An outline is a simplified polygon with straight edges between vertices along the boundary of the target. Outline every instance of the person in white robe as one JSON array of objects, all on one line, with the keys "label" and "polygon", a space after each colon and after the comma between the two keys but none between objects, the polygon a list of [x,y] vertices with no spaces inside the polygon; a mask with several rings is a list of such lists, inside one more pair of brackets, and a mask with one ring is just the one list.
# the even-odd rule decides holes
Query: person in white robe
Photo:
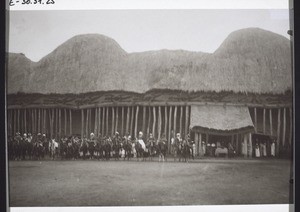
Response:
[{"label": "person in white robe", "polygon": [[256,142],[255,151],[255,157],[260,157],[260,149],[258,144]]},{"label": "person in white robe", "polygon": [[276,141],[272,140],[271,147],[271,156],[274,157],[275,157],[275,142]]},{"label": "person in white robe", "polygon": [[142,138],[143,138],[143,134],[141,131],[139,132],[138,141],[139,143],[142,147],[145,152],[146,150],[146,146]]}]

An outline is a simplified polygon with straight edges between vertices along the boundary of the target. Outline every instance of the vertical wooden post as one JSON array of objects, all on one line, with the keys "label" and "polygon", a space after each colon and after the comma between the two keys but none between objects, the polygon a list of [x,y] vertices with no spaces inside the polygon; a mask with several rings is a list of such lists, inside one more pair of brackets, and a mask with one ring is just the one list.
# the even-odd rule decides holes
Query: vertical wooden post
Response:
[{"label": "vertical wooden post", "polygon": [[265,127],[265,120],[266,110],[267,109],[263,108],[263,134],[266,134]]},{"label": "vertical wooden post", "polygon": [[253,150],[252,136],[252,133],[249,133],[249,145],[250,143],[249,148],[250,148],[249,153],[250,158],[252,158]]},{"label": "vertical wooden post", "polygon": [[128,105],[127,109],[126,124],[125,131],[126,135],[128,133],[131,135],[129,131],[129,127],[130,121],[129,123],[130,117],[130,108]]},{"label": "vertical wooden post", "polygon": [[94,132],[97,137],[98,135],[98,108],[95,108],[95,114],[94,119],[95,117],[94,124]]},{"label": "vertical wooden post", "polygon": [[31,121],[31,133],[34,133],[34,113],[33,109],[30,109]]},{"label": "vertical wooden post", "polygon": [[285,145],[286,137],[286,108],[284,108],[283,111],[283,137],[282,139],[283,145],[284,148],[286,144]]},{"label": "vertical wooden post", "polygon": [[89,112],[89,133],[91,133],[93,131],[92,126],[92,110],[90,107]]},{"label": "vertical wooden post", "polygon": [[[133,126],[134,118],[134,106],[132,106],[131,109],[131,117],[130,130],[130,134],[133,134],[134,132]],[[132,136],[136,138],[137,135],[135,134]]]},{"label": "vertical wooden post", "polygon": [[122,106],[122,110],[121,119],[121,135],[124,136],[124,106]]},{"label": "vertical wooden post", "polygon": [[[142,132],[145,133],[145,128],[146,114],[146,108],[147,107],[143,106],[143,115],[142,128]],[[149,136],[148,133],[147,136]]]},{"label": "vertical wooden post", "polygon": [[138,134],[137,129],[138,121],[139,107],[137,104],[135,119],[135,129],[134,132],[136,136]]},{"label": "vertical wooden post", "polygon": [[89,123],[89,109],[86,109],[86,130],[85,135],[86,133],[86,138],[90,137],[89,136],[89,130],[88,132],[89,128],[88,130],[89,125],[88,127]]},{"label": "vertical wooden post", "polygon": [[172,106],[170,106],[169,109],[169,122],[168,120],[169,124],[167,125],[169,125],[168,136],[169,134],[168,143],[168,148],[170,154],[171,151],[171,147],[170,149],[171,145],[171,141],[172,135],[171,136],[172,126]]},{"label": "vertical wooden post", "polygon": [[289,146],[291,147],[293,143],[292,140],[293,142],[293,111],[292,109],[294,108],[290,107],[289,109],[290,115],[289,117],[290,121],[289,136]]},{"label": "vertical wooden post", "polygon": [[276,151],[276,155],[277,155],[279,154],[280,142],[281,144],[280,139],[281,121],[281,110],[282,109],[278,108],[278,115],[277,130],[277,136]]},{"label": "vertical wooden post", "polygon": [[112,125],[111,132],[112,137],[115,133],[115,128],[114,130],[115,124],[115,109],[116,108],[112,107],[112,123],[111,121]]},{"label": "vertical wooden post", "polygon": [[254,110],[254,114],[255,126],[255,131],[257,134],[258,129],[257,131],[257,109],[255,106]]},{"label": "vertical wooden post", "polygon": [[20,132],[20,111],[18,108],[17,113],[17,131]]},{"label": "vertical wooden post", "polygon": [[236,136],[236,141],[235,150],[237,155],[239,151],[238,150],[238,146],[239,138],[237,133]]},{"label": "vertical wooden post", "polygon": [[198,137],[199,137],[198,155],[203,156],[204,156],[204,154],[202,146],[202,135],[200,132]]},{"label": "vertical wooden post", "polygon": [[106,134],[108,137],[109,128],[108,130],[109,126],[108,124],[109,112],[109,107],[107,107],[106,110]]},{"label": "vertical wooden post", "polygon": [[248,147],[247,142],[247,134],[245,134],[243,135],[244,141],[244,149],[243,147],[244,151],[243,150],[244,154],[245,159],[247,156],[248,150],[247,145]]},{"label": "vertical wooden post", "polygon": [[188,104],[186,107],[186,117],[185,130],[185,134],[188,134],[190,126],[189,123],[189,114],[190,108]]},{"label": "vertical wooden post", "polygon": [[16,126],[16,111],[14,108],[13,113],[13,121],[14,119],[13,124],[13,133],[15,136],[16,132],[16,129],[17,131]]},{"label": "vertical wooden post", "polygon": [[147,133],[147,137],[149,137],[150,131],[151,117],[152,117],[151,112],[151,108],[152,107],[148,106],[148,118]]},{"label": "vertical wooden post", "polygon": [[25,108],[24,113],[24,129],[27,134],[27,119],[26,115],[27,111]]},{"label": "vertical wooden post", "polygon": [[206,143],[209,143],[209,135],[210,134],[206,133]]},{"label": "vertical wooden post", "polygon": [[67,136],[67,111],[65,107],[64,110],[64,135]]},{"label": "vertical wooden post", "polygon": [[177,130],[177,126],[176,128],[177,120],[177,106],[175,106],[174,113],[174,132],[176,136]]},{"label": "vertical wooden post", "polygon": [[41,132],[40,123],[41,116],[40,111],[40,109],[38,109],[38,132]]},{"label": "vertical wooden post", "polygon": [[199,152],[199,133],[195,132],[194,141],[196,145],[196,153],[198,156]]},{"label": "vertical wooden post", "polygon": [[84,120],[85,122],[84,117],[84,109],[81,109],[81,138],[83,138],[84,134]]},{"label": "vertical wooden post", "polygon": [[161,131],[162,119],[161,110],[161,106],[159,106],[158,109],[158,114],[159,112],[158,117],[158,138],[160,141],[161,135]]},{"label": "vertical wooden post", "polygon": [[270,134],[272,137],[273,133],[273,127],[272,114],[272,110],[270,107],[269,111],[270,125]]},{"label": "vertical wooden post", "polygon": [[164,128],[164,133],[167,139],[167,129],[168,119],[168,115],[167,106],[165,106],[165,120],[164,125],[165,123]]},{"label": "vertical wooden post", "polygon": [[70,130],[70,135],[74,134],[72,132],[72,109],[70,109],[69,112],[70,124],[69,129],[70,127],[69,132]]},{"label": "vertical wooden post", "polygon": [[59,136],[60,138],[62,133],[61,132],[61,127],[62,129],[61,124],[61,109],[59,109]]},{"label": "vertical wooden post", "polygon": [[48,129],[47,126],[47,111],[48,110],[44,109],[44,133],[48,134],[47,129]]},{"label": "vertical wooden post", "polygon": [[153,107],[153,123],[152,132],[154,137],[156,138],[155,134],[155,130],[156,118],[156,110],[154,105]]},{"label": "vertical wooden post", "polygon": [[105,109],[106,111],[105,107],[102,107],[102,124],[101,133],[103,137],[104,135],[105,130],[104,132],[105,127],[104,129],[105,125]]},{"label": "vertical wooden post", "polygon": [[[183,106],[180,106],[180,122],[179,131],[182,136],[183,131],[182,133],[182,126],[183,112]],[[185,135],[186,137],[186,134]]]},{"label": "vertical wooden post", "polygon": [[115,131],[120,131],[118,129],[119,115],[118,116],[119,112],[119,108],[117,106],[116,108],[116,122]]},{"label": "vertical wooden post", "polygon": [[102,136],[101,132],[101,128],[99,127],[102,127],[101,121],[102,119],[101,115],[102,113],[100,106],[98,109],[98,135],[99,137],[101,133]]},{"label": "vertical wooden post", "polygon": [[234,139],[234,135],[232,133],[231,138],[231,145],[233,145]]}]

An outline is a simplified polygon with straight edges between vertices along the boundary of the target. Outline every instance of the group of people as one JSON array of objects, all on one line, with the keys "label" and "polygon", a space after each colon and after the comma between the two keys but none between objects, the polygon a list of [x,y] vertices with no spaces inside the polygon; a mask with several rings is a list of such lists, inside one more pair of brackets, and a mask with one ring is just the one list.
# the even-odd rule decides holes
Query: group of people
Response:
[{"label": "group of people", "polygon": [[259,142],[257,138],[255,141],[255,152],[254,150],[255,157],[259,158],[262,157],[269,157],[267,156],[275,157],[275,149],[276,147],[275,140],[267,141],[261,141]]},{"label": "group of people", "polygon": [[[123,137],[117,132],[112,136],[96,136],[93,132],[87,137],[73,136],[48,139],[45,134],[39,133],[35,135],[30,133],[21,135],[19,132],[14,137],[10,136],[8,139],[9,160],[25,160],[29,159],[34,160],[40,160],[46,157],[65,159],[96,159],[109,160],[113,158],[118,161],[121,158],[128,160],[135,157],[139,159],[146,160],[146,159],[153,160],[153,156],[158,156],[159,161],[165,161],[168,149],[168,141],[164,133],[157,141],[151,132],[148,137],[149,138],[144,139],[143,132],[140,132],[136,138],[132,138],[128,133]],[[178,133],[175,138],[171,139],[172,152],[174,153],[174,161],[178,155],[181,162],[181,156],[186,157],[186,155],[195,156],[195,149],[188,136],[186,140],[181,138],[180,133]]]}]

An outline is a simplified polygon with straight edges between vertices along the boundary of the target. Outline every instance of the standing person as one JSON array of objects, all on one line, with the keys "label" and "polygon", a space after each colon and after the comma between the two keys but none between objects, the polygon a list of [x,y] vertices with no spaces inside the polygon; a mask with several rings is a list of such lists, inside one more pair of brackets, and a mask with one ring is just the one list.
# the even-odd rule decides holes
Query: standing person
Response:
[{"label": "standing person", "polygon": [[260,148],[258,144],[259,143],[256,143],[255,148],[255,157],[258,157],[259,159],[260,155]]},{"label": "standing person", "polygon": [[276,150],[275,145],[275,140],[272,140],[271,143],[271,156],[274,157],[275,157],[275,148]]},{"label": "standing person", "polygon": [[205,141],[202,141],[202,148],[201,146],[203,155],[204,157],[206,154],[206,145]]},{"label": "standing person", "polygon": [[263,153],[263,157],[267,157],[267,150],[266,145],[266,141],[264,141],[262,147],[263,152],[261,153]]}]

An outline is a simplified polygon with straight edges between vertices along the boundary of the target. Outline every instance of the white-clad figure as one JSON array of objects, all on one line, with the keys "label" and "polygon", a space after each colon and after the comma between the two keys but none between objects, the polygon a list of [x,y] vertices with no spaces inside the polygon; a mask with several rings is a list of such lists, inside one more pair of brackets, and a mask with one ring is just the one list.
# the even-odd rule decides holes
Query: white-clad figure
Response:
[{"label": "white-clad figure", "polygon": [[146,150],[146,146],[142,138],[143,137],[143,133],[141,131],[139,132],[138,141],[139,143],[142,147],[145,152]]},{"label": "white-clad figure", "polygon": [[266,142],[264,142],[262,148],[263,146],[263,156],[266,157],[267,155],[267,153]]},{"label": "white-clad figure", "polygon": [[255,151],[255,157],[260,157],[260,149],[258,144],[256,142]]},{"label": "white-clad figure", "polygon": [[272,141],[271,146],[271,156],[275,157],[275,141]]}]

